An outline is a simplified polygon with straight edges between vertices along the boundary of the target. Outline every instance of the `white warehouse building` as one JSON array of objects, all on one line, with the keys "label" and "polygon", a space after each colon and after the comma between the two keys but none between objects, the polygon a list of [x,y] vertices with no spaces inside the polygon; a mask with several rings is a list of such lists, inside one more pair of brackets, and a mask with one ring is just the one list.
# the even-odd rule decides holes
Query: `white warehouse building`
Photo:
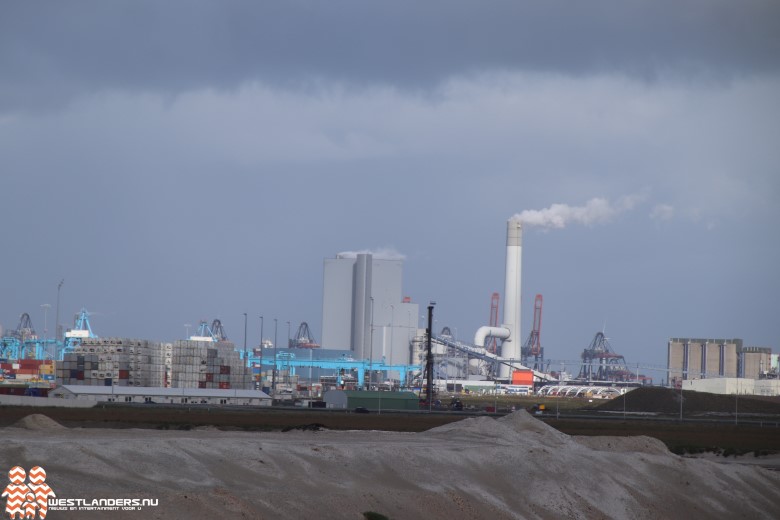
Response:
[{"label": "white warehouse building", "polygon": [[49,399],[60,399],[93,402],[139,403],[162,404],[186,404],[270,406],[272,401],[269,395],[261,391],[236,389],[137,387],[105,386],[95,385],[61,385],[49,393]]}]

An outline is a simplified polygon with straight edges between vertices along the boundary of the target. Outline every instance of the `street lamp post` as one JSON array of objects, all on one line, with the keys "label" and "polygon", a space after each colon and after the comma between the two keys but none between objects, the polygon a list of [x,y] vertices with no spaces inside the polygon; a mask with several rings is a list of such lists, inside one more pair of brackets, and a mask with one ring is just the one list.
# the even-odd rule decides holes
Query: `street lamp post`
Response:
[{"label": "street lamp post", "polygon": [[[52,306],[47,303],[40,306],[44,309],[44,324],[43,335],[44,347],[43,347],[45,355],[52,355],[49,351],[49,346],[47,342],[47,315],[48,309]],[[56,352],[55,352],[53,357],[56,357]]]},{"label": "street lamp post", "polygon": [[435,302],[431,301],[427,309],[428,309],[426,349],[427,350],[426,359],[427,401],[428,399],[429,413],[432,409],[433,387],[433,359],[432,350],[433,318],[433,311]]},{"label": "street lamp post", "polygon": [[263,316],[259,316],[261,322],[260,337],[260,345],[259,343],[260,351],[260,375],[259,380],[260,386],[260,390],[262,390],[263,374],[263,330],[264,320]]},{"label": "street lamp post", "polygon": [[42,307],[44,311],[44,323],[43,336],[44,342],[47,338],[47,314],[48,310],[51,306],[51,305],[47,303],[41,305],[41,309]]},{"label": "street lamp post", "polygon": [[494,413],[497,413],[497,407],[498,387],[498,379],[494,379]]},{"label": "street lamp post", "polygon": [[59,319],[60,313],[60,296],[61,288],[64,282],[64,278],[58,283],[57,294],[56,317],[55,333],[55,337],[59,340],[60,336],[61,336],[60,331]]},{"label": "street lamp post", "polygon": [[247,386],[246,375],[248,363],[247,352],[247,321],[248,317],[246,312],[243,313],[244,319],[244,329],[243,348],[244,352],[243,357],[243,386],[245,390]]},{"label": "street lamp post", "polygon": [[681,380],[680,387],[680,404],[679,419],[680,423],[682,423],[683,417],[683,385]]},{"label": "street lamp post", "polygon": [[287,348],[289,349],[291,346],[291,322],[289,321],[287,321],[288,329],[288,339]]},{"label": "street lamp post", "polygon": [[625,422],[626,416],[626,397],[627,389],[624,385],[623,390],[623,418]]},{"label": "street lamp post", "polygon": [[371,390],[373,375],[373,343],[374,321],[374,298],[370,296],[371,310],[370,335],[370,344],[369,367],[369,373],[368,390]]},{"label": "street lamp post", "polygon": [[394,342],[394,327],[395,329],[394,320],[394,305],[390,304],[391,310],[391,335],[390,350],[391,354],[390,355],[391,359],[393,359],[394,345],[393,340]]},{"label": "street lamp post", "polygon": [[407,341],[411,342],[413,338],[415,333],[415,329],[412,322],[411,311],[407,311],[409,326],[409,331]]},{"label": "street lamp post", "polygon": [[276,380],[276,366],[277,356],[278,320],[277,318],[274,318],[274,353],[272,375],[272,399],[275,398]]}]

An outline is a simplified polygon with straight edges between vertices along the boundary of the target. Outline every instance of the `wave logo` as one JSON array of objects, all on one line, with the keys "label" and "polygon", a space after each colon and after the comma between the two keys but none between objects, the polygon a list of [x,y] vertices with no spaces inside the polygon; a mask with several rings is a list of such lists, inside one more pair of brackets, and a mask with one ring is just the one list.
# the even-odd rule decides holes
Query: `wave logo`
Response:
[{"label": "wave logo", "polygon": [[57,497],[46,482],[46,472],[41,466],[35,466],[30,470],[28,482],[24,483],[28,476],[23,468],[19,466],[15,466],[9,471],[8,476],[10,482],[5,488],[1,496],[7,497],[5,510],[11,520],[20,519],[45,519],[48,511],[48,497]]}]

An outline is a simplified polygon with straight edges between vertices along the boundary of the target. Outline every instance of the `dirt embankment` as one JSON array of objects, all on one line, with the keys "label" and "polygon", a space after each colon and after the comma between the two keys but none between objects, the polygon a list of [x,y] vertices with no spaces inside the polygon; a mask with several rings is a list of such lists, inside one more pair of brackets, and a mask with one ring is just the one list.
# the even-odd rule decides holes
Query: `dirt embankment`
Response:
[{"label": "dirt embankment", "polygon": [[679,414],[681,398],[684,417],[700,416],[706,414],[760,414],[780,417],[780,397],[758,396],[743,396],[725,395],[691,391],[683,391],[660,387],[642,387],[628,392],[625,396],[625,404],[622,396],[599,404],[595,409],[605,411],[621,411],[625,408],[628,412],[650,412],[673,415]]},{"label": "dirt embankment", "polygon": [[[512,518],[775,518],[780,497],[780,474],[765,469],[677,457],[654,439],[642,436],[627,438],[582,438],[569,436],[520,411],[497,420],[482,416],[447,424],[419,433],[294,429],[288,432],[167,431],[128,429],[63,429],[36,417],[26,422],[45,426],[37,429],[10,427],[2,430],[4,442],[0,447],[0,465],[44,466],[48,482],[59,497],[106,498],[149,497],[159,499],[159,505],[143,511],[113,511],[110,518],[207,518],[212,517],[362,519],[364,512],[374,511],[395,519]],[[100,518],[99,513],[57,511],[51,518]]]}]

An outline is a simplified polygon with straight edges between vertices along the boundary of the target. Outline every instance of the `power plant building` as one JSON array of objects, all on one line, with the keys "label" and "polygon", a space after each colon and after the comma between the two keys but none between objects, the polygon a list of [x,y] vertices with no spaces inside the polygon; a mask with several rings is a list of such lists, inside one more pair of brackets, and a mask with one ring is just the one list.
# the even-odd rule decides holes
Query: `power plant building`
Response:
[{"label": "power plant building", "polygon": [[685,338],[670,338],[668,345],[668,367],[670,380],[675,381],[714,378],[737,378],[758,379],[764,377],[771,368],[771,349],[762,347],[743,347],[742,339],[707,339]]},{"label": "power plant building", "polygon": [[738,353],[742,347],[742,339],[707,339],[685,338],[670,338],[668,345],[668,362],[669,376],[671,380],[703,379],[709,377],[737,377],[738,359]]},{"label": "power plant building", "polygon": [[410,360],[410,341],[416,331],[418,320],[419,306],[402,297],[402,260],[379,258],[369,253],[342,253],[331,259],[324,259],[324,272],[322,336],[322,348],[350,350],[355,359],[385,360],[387,364],[408,364]]},{"label": "power plant building", "polygon": [[772,353],[771,348],[763,347],[744,347],[741,352],[740,377],[746,378],[757,379],[764,378],[771,370],[771,357]]}]

